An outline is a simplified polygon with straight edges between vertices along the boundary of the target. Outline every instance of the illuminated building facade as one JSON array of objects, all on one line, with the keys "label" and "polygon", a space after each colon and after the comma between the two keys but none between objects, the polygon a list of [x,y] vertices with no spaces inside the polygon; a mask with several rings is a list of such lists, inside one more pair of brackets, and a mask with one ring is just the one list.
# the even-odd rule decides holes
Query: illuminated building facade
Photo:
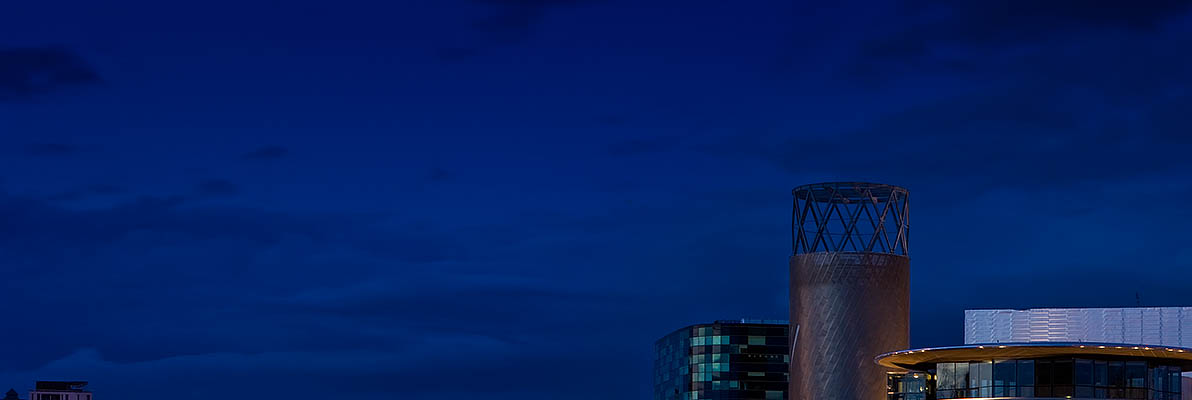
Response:
[{"label": "illuminated building facade", "polygon": [[1181,400],[1183,393],[1181,372],[1192,370],[1192,350],[1178,347],[1091,343],[1064,343],[1052,342],[991,345],[974,345],[906,350],[885,354],[875,359],[879,365],[912,372],[904,375],[893,374],[886,398],[892,400],[982,399],[1084,399]]},{"label": "illuminated building facade", "polygon": [[761,400],[787,400],[789,354],[787,321],[755,320],[730,320],[689,326],[675,331],[656,341],[654,369],[654,400],[740,399]]}]

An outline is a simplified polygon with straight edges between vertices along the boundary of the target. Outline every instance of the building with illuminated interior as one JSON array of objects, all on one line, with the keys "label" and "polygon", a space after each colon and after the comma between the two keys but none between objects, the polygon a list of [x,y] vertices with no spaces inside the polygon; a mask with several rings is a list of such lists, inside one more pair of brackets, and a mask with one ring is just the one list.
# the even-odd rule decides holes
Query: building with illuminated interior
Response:
[{"label": "building with illuminated interior", "polygon": [[982,399],[1092,399],[1181,400],[1183,395],[1181,372],[1192,371],[1192,349],[1176,347],[1098,343],[1044,343],[1012,343],[929,348],[898,351],[877,356],[876,362],[881,366],[908,372],[891,374],[888,379],[888,400]]},{"label": "building with illuminated interior", "polygon": [[787,321],[769,320],[729,320],[706,324],[698,324],[679,329],[656,341],[654,369],[654,400],[740,399],[763,400],[787,400],[789,354]]}]

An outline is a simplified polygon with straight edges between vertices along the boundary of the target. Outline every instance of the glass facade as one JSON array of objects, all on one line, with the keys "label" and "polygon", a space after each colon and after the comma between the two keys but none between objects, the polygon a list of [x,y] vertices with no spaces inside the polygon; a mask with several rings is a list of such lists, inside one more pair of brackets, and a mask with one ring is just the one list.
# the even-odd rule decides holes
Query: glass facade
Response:
[{"label": "glass facade", "polygon": [[784,323],[757,323],[721,321],[713,324],[696,325],[675,331],[655,343],[654,386],[654,400],[732,399],[787,400],[789,354],[788,337],[788,325]]},{"label": "glass facade", "polygon": [[912,372],[910,373],[887,373],[887,386],[888,400],[927,400],[929,393],[929,385],[930,375],[925,373]]},{"label": "glass facade", "polygon": [[[925,373],[891,374],[888,400],[921,400],[1001,397],[1020,398],[1118,399],[1143,400],[1181,400],[1181,370],[1178,366],[1125,358],[1044,358],[1040,359],[992,360],[939,363],[935,364],[935,370]],[[913,395],[920,387],[926,396]],[[925,375],[923,379],[916,379],[916,375]]]}]

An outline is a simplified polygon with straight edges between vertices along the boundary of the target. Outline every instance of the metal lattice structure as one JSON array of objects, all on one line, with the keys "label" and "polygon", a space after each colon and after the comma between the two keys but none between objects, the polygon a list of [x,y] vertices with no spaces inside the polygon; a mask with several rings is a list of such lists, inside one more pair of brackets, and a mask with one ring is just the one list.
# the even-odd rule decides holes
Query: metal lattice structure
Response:
[{"label": "metal lattice structure", "polygon": [[822,252],[854,252],[879,253],[909,256],[909,197],[906,189],[891,185],[856,182],[833,182],[800,186],[793,190],[794,204],[792,215],[792,243],[795,254]]},{"label": "metal lattice structure", "polygon": [[790,319],[792,336],[789,395],[791,400],[868,400],[885,398],[888,370],[873,363],[877,355],[907,348],[909,344],[909,317],[908,198],[906,189],[882,184],[842,182],[807,185],[794,189],[793,236],[794,253],[790,260]]}]

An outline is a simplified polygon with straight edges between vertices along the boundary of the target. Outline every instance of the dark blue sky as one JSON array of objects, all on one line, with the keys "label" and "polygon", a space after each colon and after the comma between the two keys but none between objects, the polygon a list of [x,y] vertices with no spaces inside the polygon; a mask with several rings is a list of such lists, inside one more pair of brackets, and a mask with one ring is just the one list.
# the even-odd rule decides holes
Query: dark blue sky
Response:
[{"label": "dark blue sky", "polygon": [[653,340],[678,327],[716,319],[786,317],[791,187],[824,180],[866,180],[904,185],[912,191],[912,345],[960,344],[963,308],[1135,305],[1192,305],[1189,233],[1192,187],[1192,23],[1187,2],[1046,1],[1025,2],[840,2],[825,8],[779,2],[567,0],[448,0],[433,2],[217,1],[190,3],[143,1],[11,1],[0,14],[0,232],[4,329],[0,331],[0,386],[27,389],[35,379],[89,379],[100,398],[149,399],[168,389],[193,399],[250,397],[452,399],[648,399]]}]

